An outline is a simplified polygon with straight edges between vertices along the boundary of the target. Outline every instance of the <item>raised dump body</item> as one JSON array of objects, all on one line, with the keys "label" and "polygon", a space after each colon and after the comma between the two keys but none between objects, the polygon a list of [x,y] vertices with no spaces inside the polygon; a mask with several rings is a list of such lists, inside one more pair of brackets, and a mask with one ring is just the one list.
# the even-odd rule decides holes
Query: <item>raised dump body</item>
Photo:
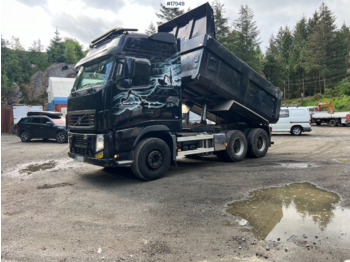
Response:
[{"label": "raised dump body", "polygon": [[214,23],[213,12],[209,4],[207,3],[158,27],[158,32],[168,32],[174,34],[180,41],[183,93],[182,92],[183,103],[192,107],[192,111],[200,113],[205,104],[207,107],[207,118],[217,123],[247,122],[251,124],[262,124],[274,123],[278,121],[282,95],[280,90],[273,85],[245,63],[219,43],[215,38],[215,27]]}]

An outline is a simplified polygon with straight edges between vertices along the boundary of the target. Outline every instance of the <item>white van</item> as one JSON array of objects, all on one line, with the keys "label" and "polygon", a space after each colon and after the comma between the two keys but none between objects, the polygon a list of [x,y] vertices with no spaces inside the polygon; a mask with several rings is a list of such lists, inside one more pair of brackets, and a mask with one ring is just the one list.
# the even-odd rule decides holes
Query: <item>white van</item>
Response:
[{"label": "white van", "polygon": [[276,124],[270,124],[271,129],[272,127],[272,132],[289,132],[293,135],[301,135],[302,132],[308,132],[312,131],[310,123],[311,119],[309,110],[305,107],[282,107],[280,111],[280,118]]}]

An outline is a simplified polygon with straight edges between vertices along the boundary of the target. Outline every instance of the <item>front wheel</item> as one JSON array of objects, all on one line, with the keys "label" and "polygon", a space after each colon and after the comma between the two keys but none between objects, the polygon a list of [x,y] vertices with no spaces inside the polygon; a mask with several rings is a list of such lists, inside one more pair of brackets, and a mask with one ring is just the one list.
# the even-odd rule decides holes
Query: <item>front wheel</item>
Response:
[{"label": "front wheel", "polygon": [[302,128],[299,126],[293,126],[291,130],[291,134],[294,135],[301,135],[302,133]]},{"label": "front wheel", "polygon": [[135,158],[133,164],[131,165],[131,169],[134,175],[141,179],[148,181],[157,179],[161,177],[166,173],[170,166],[171,160],[171,155],[169,147],[166,142],[160,139],[156,138],[146,138],[138,143],[135,149]]}]

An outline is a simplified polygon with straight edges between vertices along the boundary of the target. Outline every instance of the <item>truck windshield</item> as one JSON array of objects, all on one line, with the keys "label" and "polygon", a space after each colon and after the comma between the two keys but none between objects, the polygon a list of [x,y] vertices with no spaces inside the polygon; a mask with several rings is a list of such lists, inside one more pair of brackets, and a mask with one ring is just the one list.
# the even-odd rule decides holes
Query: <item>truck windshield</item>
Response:
[{"label": "truck windshield", "polygon": [[107,81],[110,73],[113,61],[112,58],[106,58],[101,60],[95,61],[86,65],[81,66],[75,82],[74,85],[74,90],[76,91],[84,89],[91,88],[99,86],[103,86]]}]

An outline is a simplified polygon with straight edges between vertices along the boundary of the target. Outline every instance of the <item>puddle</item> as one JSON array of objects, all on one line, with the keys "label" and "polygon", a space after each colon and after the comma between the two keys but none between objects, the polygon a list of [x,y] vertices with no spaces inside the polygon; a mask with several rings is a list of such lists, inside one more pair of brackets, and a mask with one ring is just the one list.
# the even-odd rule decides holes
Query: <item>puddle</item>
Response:
[{"label": "puddle", "polygon": [[48,189],[60,187],[73,186],[73,184],[72,183],[64,182],[63,183],[51,184],[45,184],[41,186],[37,186],[37,189]]},{"label": "puddle", "polygon": [[316,167],[318,166],[313,164],[307,163],[281,163],[280,165],[285,168],[294,169],[298,169],[307,168]]},{"label": "puddle", "polygon": [[343,209],[339,206],[340,198],[337,194],[320,189],[309,183],[301,183],[299,184],[293,184],[282,187],[271,188],[254,191],[250,193],[248,199],[228,204],[227,212],[237,218],[237,223],[243,229],[251,231],[258,239],[263,239],[276,241],[290,241],[299,238],[308,238],[313,240],[323,238],[335,244],[350,246],[350,229],[349,225],[350,213],[350,209]]},{"label": "puddle", "polygon": [[25,174],[29,175],[36,172],[44,170],[51,169],[55,167],[56,167],[57,163],[53,160],[48,162],[40,164],[33,164],[26,167],[20,170],[19,169],[19,173],[27,173]]}]

